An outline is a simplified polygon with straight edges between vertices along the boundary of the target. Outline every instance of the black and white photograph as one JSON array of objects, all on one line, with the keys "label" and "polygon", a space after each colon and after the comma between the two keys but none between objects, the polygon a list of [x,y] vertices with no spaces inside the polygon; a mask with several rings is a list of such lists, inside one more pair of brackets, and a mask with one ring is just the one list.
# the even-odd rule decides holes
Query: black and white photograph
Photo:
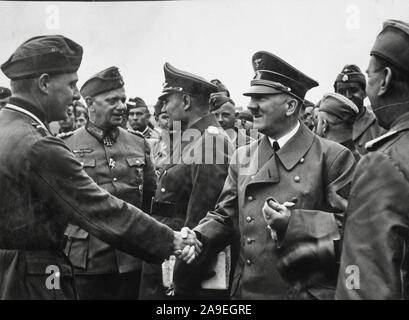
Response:
[{"label": "black and white photograph", "polygon": [[409,300],[409,2],[405,0],[217,0],[176,0],[172,1],[0,1],[0,300],[150,300],[145,306],[156,319],[226,316],[260,319],[256,300]]}]

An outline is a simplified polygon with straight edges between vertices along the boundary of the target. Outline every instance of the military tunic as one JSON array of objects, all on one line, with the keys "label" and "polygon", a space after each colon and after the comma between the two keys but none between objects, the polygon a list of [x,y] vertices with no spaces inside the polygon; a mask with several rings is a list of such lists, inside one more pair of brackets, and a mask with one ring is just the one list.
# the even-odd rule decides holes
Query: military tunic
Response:
[{"label": "military tunic", "polygon": [[[91,234],[124,252],[154,262],[159,263],[173,253],[173,231],[164,225],[160,224],[137,208],[115,197],[100,187],[87,175],[79,161],[62,140],[51,135],[44,123],[46,119],[43,112],[29,102],[11,97],[10,104],[0,111],[0,191],[0,279],[0,299],[77,299],[72,267],[69,261],[63,253],[65,243],[64,232],[70,220]],[[46,272],[49,265],[58,266],[60,274],[60,289],[47,289],[46,280],[50,275]]]},{"label": "military tunic", "polygon": [[364,106],[365,111],[362,115],[358,115],[358,117],[355,121],[353,125],[352,139],[354,143],[355,147],[361,155],[365,155],[367,152],[365,145],[367,142],[376,138],[386,132],[386,130],[379,126],[378,122],[374,113],[370,111]]},{"label": "military tunic", "polygon": [[[105,136],[103,131],[90,122],[86,126],[77,130],[70,135],[65,137],[65,142],[83,166],[88,175],[101,187],[120,199],[140,208],[145,212],[149,212],[151,199],[156,189],[156,177],[150,157],[148,145],[142,135],[131,133],[119,127]],[[97,275],[120,274],[132,272],[140,273],[142,263],[139,259],[114,249],[104,242],[98,239],[76,225],[69,224],[65,232],[68,239],[65,251],[73,265],[76,275]],[[97,289],[93,290],[84,276],[84,284],[77,288],[81,299],[81,292],[85,290],[84,295],[88,296],[85,292],[94,292],[95,296],[100,296],[104,293]],[[134,289],[135,297],[137,297],[138,287],[137,279],[134,284],[125,284]],[[121,298],[112,288],[113,298]],[[109,296],[110,289],[106,294]],[[131,291],[128,296],[132,296]]]},{"label": "military tunic", "polygon": [[386,134],[368,143],[369,153],[361,159],[357,167],[351,189],[350,199],[346,214],[346,219],[336,295],[336,299],[409,299],[409,283],[407,275],[409,271],[409,262],[408,258],[409,250],[409,148],[409,112],[396,119]]},{"label": "military tunic", "polygon": [[[266,136],[250,144],[248,151],[246,147],[239,148],[233,157],[227,178],[215,210],[208,213],[195,229],[200,234],[205,246],[202,258],[198,257],[197,263],[205,263],[207,256],[213,254],[230,243],[235,235],[240,234],[240,256],[235,268],[235,273],[230,294],[233,299],[284,299],[290,297],[291,287],[281,276],[276,267],[281,254],[298,242],[329,237],[334,240],[339,238],[339,230],[355,165],[354,157],[349,150],[337,143],[319,137],[311,132],[305,125],[301,124],[295,135],[275,154],[270,142]],[[286,231],[274,242],[261,213],[266,198],[271,196],[281,203],[288,201],[295,202]],[[316,283],[306,292],[302,292],[295,298],[333,298],[334,287],[327,283]]]},{"label": "military tunic", "polygon": [[[172,163],[166,166],[159,178],[158,185],[152,206],[151,215],[175,230],[179,230],[184,226],[194,228],[205,215],[207,211],[213,208],[222,189],[227,173],[229,158],[233,151],[233,147],[228,141],[227,135],[223,131],[213,115],[206,115],[188,128],[193,135],[193,139],[181,142],[180,148],[173,146],[181,141],[176,141],[173,145]],[[162,286],[162,275],[161,266],[144,263],[141,290],[142,299],[166,299],[166,289]],[[181,151],[181,159],[176,156],[177,149]],[[200,282],[200,278],[197,278],[192,286]]]}]

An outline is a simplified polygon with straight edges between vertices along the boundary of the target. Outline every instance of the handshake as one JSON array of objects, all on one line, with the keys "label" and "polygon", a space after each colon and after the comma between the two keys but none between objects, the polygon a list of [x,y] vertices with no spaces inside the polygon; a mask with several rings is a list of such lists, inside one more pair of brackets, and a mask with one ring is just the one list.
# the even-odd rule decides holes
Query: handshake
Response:
[{"label": "handshake", "polygon": [[199,255],[202,250],[203,245],[197,238],[196,233],[187,227],[183,227],[180,232],[174,231],[174,237],[173,246],[174,254],[178,259],[182,260],[188,264],[192,263],[197,256]]}]

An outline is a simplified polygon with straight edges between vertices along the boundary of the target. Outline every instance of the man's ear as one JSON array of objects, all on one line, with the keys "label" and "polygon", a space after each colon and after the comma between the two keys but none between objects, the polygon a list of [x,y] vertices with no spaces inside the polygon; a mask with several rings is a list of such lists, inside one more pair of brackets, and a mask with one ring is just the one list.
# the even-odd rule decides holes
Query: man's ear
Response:
[{"label": "man's ear", "polygon": [[191,101],[192,99],[190,95],[186,94],[184,94],[182,99],[183,99],[184,106],[184,110],[187,111],[191,106]]},{"label": "man's ear", "polygon": [[94,100],[93,99],[92,97],[88,96],[86,98],[85,96],[85,101],[88,107],[89,111],[95,111],[95,109],[93,105]]},{"label": "man's ear", "polygon": [[380,96],[384,95],[390,89],[392,81],[392,71],[389,67],[385,67],[383,71],[383,78],[380,86],[377,95]]},{"label": "man's ear", "polygon": [[45,73],[43,74],[41,74],[41,75],[38,79],[37,83],[38,87],[43,93],[48,94],[50,85],[50,78],[49,74]]},{"label": "man's ear", "polygon": [[290,98],[287,102],[287,107],[286,114],[287,116],[291,116],[296,112],[299,105],[299,102],[294,98]]},{"label": "man's ear", "polygon": [[323,130],[322,128],[323,133],[328,134],[329,129],[329,125],[327,120],[325,119],[322,120],[322,124]]}]

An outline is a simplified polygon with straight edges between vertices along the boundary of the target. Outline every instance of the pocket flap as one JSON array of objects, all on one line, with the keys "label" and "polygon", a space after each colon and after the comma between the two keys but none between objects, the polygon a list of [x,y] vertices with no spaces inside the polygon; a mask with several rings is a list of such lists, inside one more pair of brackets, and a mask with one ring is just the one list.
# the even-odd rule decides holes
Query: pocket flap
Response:
[{"label": "pocket flap", "polygon": [[96,160],[94,159],[81,159],[80,161],[84,168],[85,167],[95,167],[96,165]]},{"label": "pocket flap", "polygon": [[75,225],[69,224],[66,229],[64,235],[68,237],[68,238],[81,239],[87,239],[89,235],[90,234],[86,231]]},{"label": "pocket flap", "polygon": [[126,159],[129,166],[135,166],[144,165],[145,163],[145,159],[144,155],[138,157],[134,157],[128,158]]}]

